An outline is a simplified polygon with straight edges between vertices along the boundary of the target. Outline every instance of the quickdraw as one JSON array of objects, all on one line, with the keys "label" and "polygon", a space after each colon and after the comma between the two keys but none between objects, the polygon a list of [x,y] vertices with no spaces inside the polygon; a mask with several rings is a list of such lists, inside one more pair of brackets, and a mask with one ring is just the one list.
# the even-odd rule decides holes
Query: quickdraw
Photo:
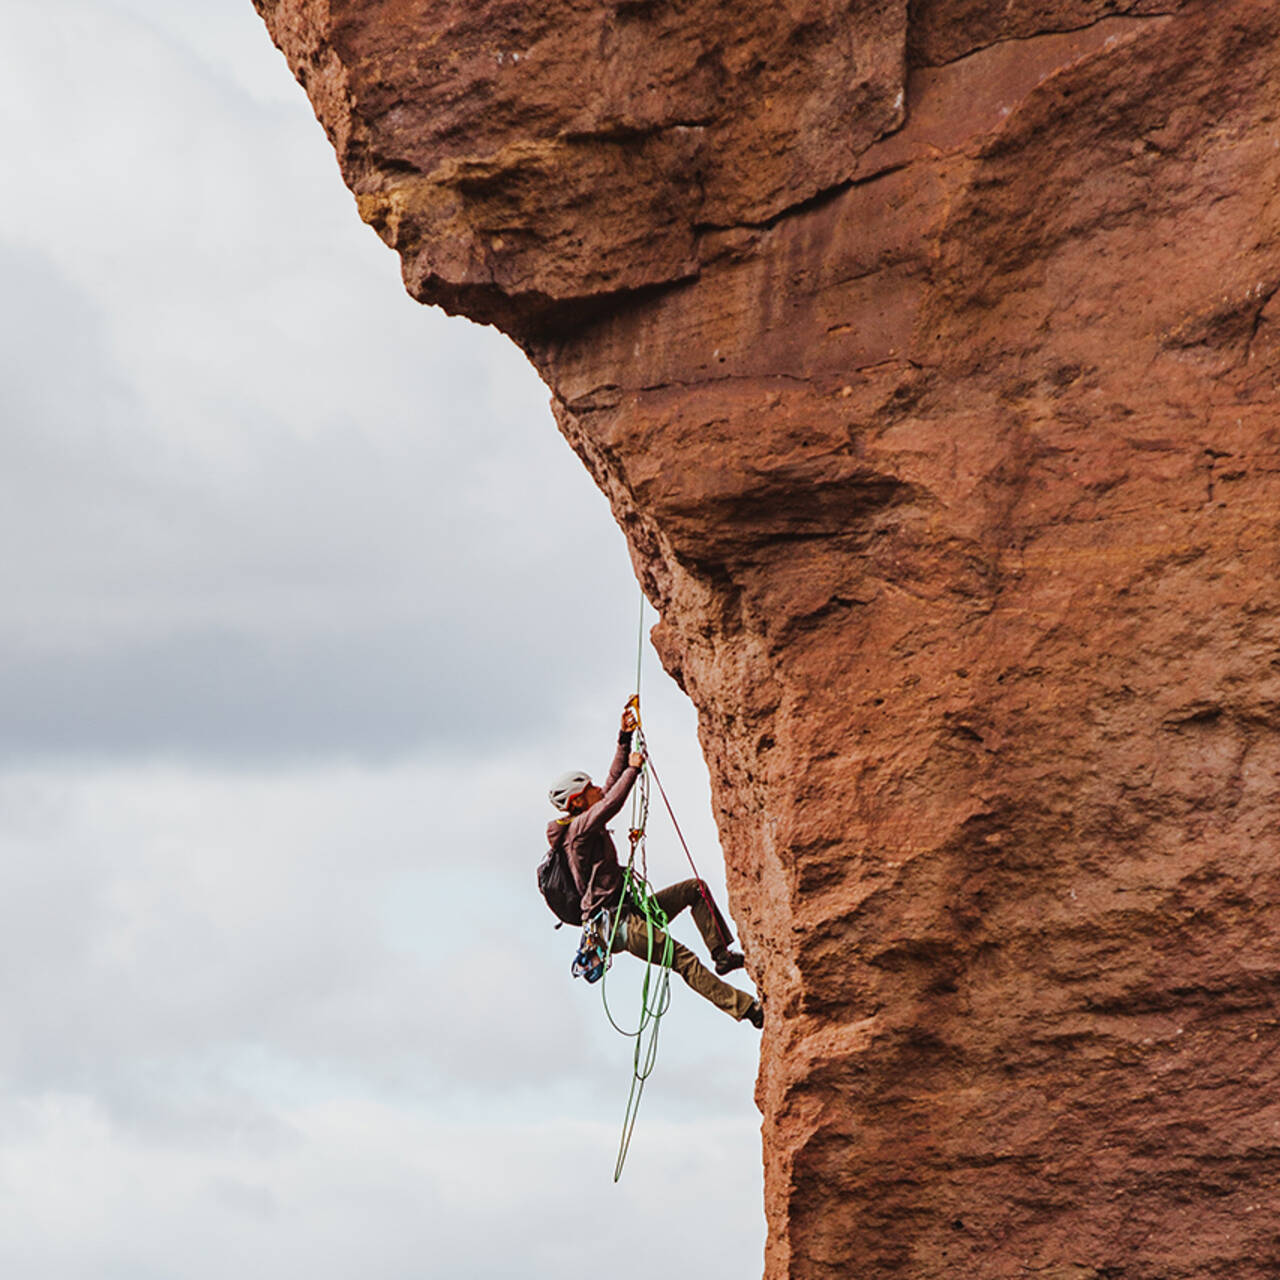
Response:
[{"label": "quickdraw", "polygon": [[600,981],[611,964],[610,948],[617,921],[610,923],[610,911],[602,908],[584,926],[578,950],[571,967],[572,976],[584,978],[588,985]]}]

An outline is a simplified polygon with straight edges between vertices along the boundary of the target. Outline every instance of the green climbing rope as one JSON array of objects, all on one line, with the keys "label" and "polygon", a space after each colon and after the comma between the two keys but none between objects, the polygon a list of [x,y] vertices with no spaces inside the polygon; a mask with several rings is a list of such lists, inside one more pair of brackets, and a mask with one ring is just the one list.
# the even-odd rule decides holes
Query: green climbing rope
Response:
[{"label": "green climbing rope", "polygon": [[[634,1039],[632,1073],[614,1172],[614,1183],[620,1180],[634,1131],[645,1085],[656,1064],[659,1032],[662,1018],[671,1003],[669,985],[673,946],[670,936],[665,936],[665,915],[649,893],[642,879],[630,876],[628,883],[634,895],[633,901],[641,905],[648,941],[645,971],[641,993],[641,1012],[638,1026],[633,1032],[620,1027],[609,1013],[610,1020],[616,1028]],[[660,956],[655,957],[654,928],[664,932],[664,941]],[[633,914],[627,928],[636,928],[639,922]]]}]

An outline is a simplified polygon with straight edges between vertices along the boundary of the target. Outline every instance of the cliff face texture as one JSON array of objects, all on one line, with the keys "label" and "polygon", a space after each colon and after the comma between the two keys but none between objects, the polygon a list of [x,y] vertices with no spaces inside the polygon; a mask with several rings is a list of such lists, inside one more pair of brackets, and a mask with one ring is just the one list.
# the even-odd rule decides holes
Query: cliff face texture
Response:
[{"label": "cliff face texture", "polygon": [[729,870],[733,912],[768,1005],[757,1099],[764,1115],[769,1280],[1035,1276],[1045,1280],[1273,1280],[1280,1271],[1280,533],[1280,6],[1273,0],[551,0],[254,0],[330,135],[362,215],[399,254],[413,296],[503,327],[529,353],[551,388],[560,428],[610,498],[646,590],[661,610],[658,650],[698,706]]}]

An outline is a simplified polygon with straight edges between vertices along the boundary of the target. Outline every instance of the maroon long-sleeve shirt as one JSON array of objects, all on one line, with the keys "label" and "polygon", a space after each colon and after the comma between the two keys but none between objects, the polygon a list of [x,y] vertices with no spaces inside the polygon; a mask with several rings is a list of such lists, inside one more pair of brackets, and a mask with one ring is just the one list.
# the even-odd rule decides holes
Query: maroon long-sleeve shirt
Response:
[{"label": "maroon long-sleeve shirt", "polygon": [[562,840],[565,845],[568,864],[582,898],[582,918],[584,922],[600,908],[617,906],[621,894],[623,875],[612,838],[605,825],[621,810],[639,774],[639,770],[627,764],[631,743],[631,733],[620,733],[615,755],[604,786],[604,796],[598,803],[571,819],[555,819],[547,827],[548,844],[553,848]]}]

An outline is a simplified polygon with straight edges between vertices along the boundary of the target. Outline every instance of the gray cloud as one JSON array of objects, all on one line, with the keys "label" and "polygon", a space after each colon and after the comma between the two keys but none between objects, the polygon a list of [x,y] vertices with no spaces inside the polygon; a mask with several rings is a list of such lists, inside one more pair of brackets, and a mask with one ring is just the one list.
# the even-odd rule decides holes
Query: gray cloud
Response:
[{"label": "gray cloud", "polygon": [[475,636],[408,626],[376,633],[355,627],[350,634],[289,637],[278,641],[229,632],[186,632],[83,653],[0,653],[0,757],[154,755],[246,763],[307,757],[385,759],[420,750],[448,750],[451,754],[483,752],[502,742],[556,730],[560,713],[537,700],[536,685],[556,655],[554,635],[544,633],[523,639],[514,655],[507,648],[514,638],[495,620]]},{"label": "gray cloud", "polygon": [[[92,302],[37,255],[0,249],[0,290],[22,304],[6,313],[8,373],[0,397],[5,449],[0,530],[12,549],[0,572],[12,609],[0,623],[0,753],[175,753],[221,759],[404,753],[449,740],[457,750],[545,727],[557,712],[542,674],[569,657],[583,682],[600,678],[626,630],[635,597],[615,532],[575,503],[555,502],[533,528],[524,508],[525,491],[581,493],[587,484],[550,430],[533,437],[493,389],[498,372],[469,356],[447,369],[412,362],[392,412],[369,431],[362,413],[365,383],[349,383],[347,412],[301,438],[261,407],[224,418],[205,405],[234,460],[205,465],[198,423],[158,425],[108,348],[106,325]],[[572,628],[561,622],[555,567],[572,545],[574,571],[597,581],[598,609],[575,610]],[[450,427],[434,430],[418,420],[422,403],[452,404]]]}]

